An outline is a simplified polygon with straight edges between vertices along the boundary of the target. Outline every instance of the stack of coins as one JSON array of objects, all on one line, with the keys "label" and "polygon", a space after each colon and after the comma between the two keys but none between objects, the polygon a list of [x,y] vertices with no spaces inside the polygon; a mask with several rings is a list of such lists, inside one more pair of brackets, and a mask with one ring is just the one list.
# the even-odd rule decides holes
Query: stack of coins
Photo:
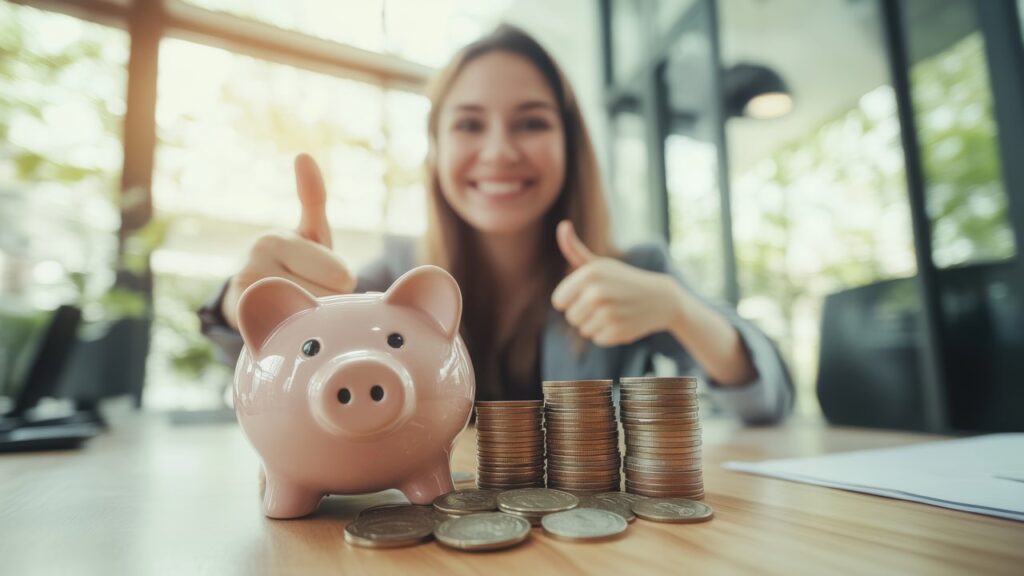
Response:
[{"label": "stack of coins", "polygon": [[704,496],[701,455],[701,429],[698,416],[697,381],[692,377],[666,378],[644,378],[621,378],[621,420],[623,425],[626,448],[624,469],[626,492],[652,497],[678,497],[701,500]]},{"label": "stack of coins", "polygon": [[544,486],[544,455],[543,400],[522,401],[493,401],[476,403],[476,420],[478,455],[477,485],[482,489],[501,490]]},{"label": "stack of coins", "polygon": [[611,380],[591,380],[587,381],[543,381],[547,443],[547,487],[581,493],[595,493],[619,490],[621,480],[618,426],[616,422]]}]

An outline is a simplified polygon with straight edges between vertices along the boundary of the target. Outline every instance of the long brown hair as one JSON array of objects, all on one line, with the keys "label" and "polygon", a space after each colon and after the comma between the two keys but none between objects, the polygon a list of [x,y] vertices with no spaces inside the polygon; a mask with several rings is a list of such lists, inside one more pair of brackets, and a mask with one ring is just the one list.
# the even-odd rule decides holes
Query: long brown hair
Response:
[{"label": "long brown hair", "polygon": [[[500,399],[535,395],[540,388],[536,379],[542,333],[551,307],[550,294],[570,269],[556,242],[555,231],[559,221],[569,218],[581,240],[597,255],[610,255],[613,251],[609,236],[608,212],[603,193],[600,174],[593,148],[577,100],[569,83],[551,56],[530,36],[516,27],[502,25],[486,36],[463,48],[435,78],[428,91],[432,104],[428,120],[429,148],[426,164],[428,199],[428,222],[425,243],[425,260],[447,269],[459,283],[465,301],[461,333],[473,359],[479,399]],[[492,52],[506,52],[523,57],[537,68],[554,93],[565,136],[566,175],[559,197],[544,217],[542,262],[536,271],[540,277],[527,312],[521,316],[509,342],[497,342],[496,332],[495,279],[474,239],[474,231],[449,205],[442,195],[437,163],[439,118],[443,102],[455,80],[468,64],[475,59]],[[504,374],[512,382],[500,382]]]}]

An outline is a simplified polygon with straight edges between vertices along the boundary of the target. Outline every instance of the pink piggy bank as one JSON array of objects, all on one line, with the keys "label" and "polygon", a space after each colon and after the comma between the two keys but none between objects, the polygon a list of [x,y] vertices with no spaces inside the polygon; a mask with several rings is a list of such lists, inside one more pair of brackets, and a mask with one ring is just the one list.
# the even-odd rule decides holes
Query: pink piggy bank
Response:
[{"label": "pink piggy bank", "polygon": [[425,504],[453,489],[448,460],[457,435],[466,427],[474,401],[475,383],[469,355],[458,333],[462,308],[462,297],[455,279],[439,267],[421,266],[398,278],[386,293],[356,294],[317,298],[289,280],[269,277],[248,287],[238,303],[238,324],[245,346],[235,370],[234,403],[240,425],[261,458],[266,481],[263,504],[267,517],[294,518],[314,512],[324,494],[361,494],[397,487],[412,503]]}]

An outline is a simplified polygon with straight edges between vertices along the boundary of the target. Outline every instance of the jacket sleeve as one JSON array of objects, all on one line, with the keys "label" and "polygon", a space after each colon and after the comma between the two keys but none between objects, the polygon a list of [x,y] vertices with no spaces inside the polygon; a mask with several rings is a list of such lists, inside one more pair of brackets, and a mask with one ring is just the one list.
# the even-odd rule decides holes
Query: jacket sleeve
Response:
[{"label": "jacket sleeve", "polygon": [[635,250],[625,257],[626,262],[648,270],[666,273],[671,276],[683,287],[720,314],[736,329],[750,355],[757,374],[755,380],[738,386],[721,386],[708,377],[689,353],[673,335],[667,332],[652,334],[636,344],[649,348],[650,353],[661,354],[673,360],[680,373],[697,373],[708,385],[708,390],[713,402],[738,415],[747,424],[765,424],[780,421],[791,412],[794,401],[794,388],[788,371],[780,354],[770,339],[752,323],[740,317],[732,307],[711,300],[699,293],[673,263],[666,247],[662,245],[648,245]]}]

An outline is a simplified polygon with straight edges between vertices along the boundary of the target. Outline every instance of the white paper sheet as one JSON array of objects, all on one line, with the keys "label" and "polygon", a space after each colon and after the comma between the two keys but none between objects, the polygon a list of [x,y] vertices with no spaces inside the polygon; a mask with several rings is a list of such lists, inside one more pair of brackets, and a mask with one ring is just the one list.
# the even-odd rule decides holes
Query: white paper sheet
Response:
[{"label": "white paper sheet", "polygon": [[1024,521],[1024,483],[1019,479],[1024,468],[1024,434],[994,434],[985,436],[916,444],[902,447],[866,450],[802,458],[772,460],[759,462],[725,462],[722,467],[732,470],[929,504],[937,506]]}]

